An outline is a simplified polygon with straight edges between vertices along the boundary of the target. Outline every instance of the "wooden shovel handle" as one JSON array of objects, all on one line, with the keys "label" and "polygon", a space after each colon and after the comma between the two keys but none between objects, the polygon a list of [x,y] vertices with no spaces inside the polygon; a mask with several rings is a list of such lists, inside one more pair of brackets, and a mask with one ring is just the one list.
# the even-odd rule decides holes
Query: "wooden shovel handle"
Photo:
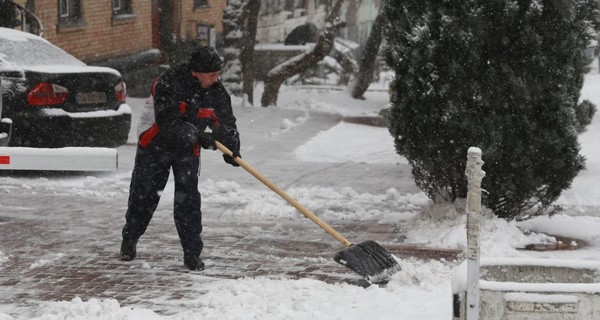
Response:
[{"label": "wooden shovel handle", "polygon": [[[284,191],[277,186],[255,169],[239,157],[234,157],[234,161],[247,171],[282,198],[315,223],[343,245],[347,247],[351,246],[352,243],[313,213]],[[223,153],[230,156],[234,155],[229,149],[219,142],[215,141],[216,147]]]}]

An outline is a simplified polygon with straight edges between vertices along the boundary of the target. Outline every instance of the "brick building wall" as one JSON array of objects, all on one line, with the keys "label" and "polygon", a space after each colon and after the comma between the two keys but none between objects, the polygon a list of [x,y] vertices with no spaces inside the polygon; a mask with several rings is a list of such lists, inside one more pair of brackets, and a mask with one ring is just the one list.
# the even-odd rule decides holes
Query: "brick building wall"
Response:
[{"label": "brick building wall", "polygon": [[111,1],[81,1],[81,14],[85,23],[80,26],[66,26],[58,23],[58,6],[57,1],[47,1],[36,1],[35,8],[35,13],[40,19],[44,25],[45,29],[44,37],[75,56],[87,62],[97,61],[117,56],[124,56],[151,49],[152,45],[151,10],[151,2],[146,0],[131,0],[133,16],[121,19],[113,19]]},{"label": "brick building wall", "polygon": [[[100,61],[116,57],[121,57],[142,52],[152,48],[152,0],[131,0],[132,15],[112,16],[111,0],[81,0],[81,13],[84,23],[80,25],[70,26],[58,22],[58,0],[36,0],[35,5],[35,13],[42,22],[45,28],[44,37],[50,41],[82,60],[88,62]],[[227,0],[209,0],[210,6],[193,9],[193,0],[172,0],[174,4],[174,18],[179,26],[175,29],[180,33],[176,35],[179,41],[187,42],[196,40],[197,34],[196,25],[200,23],[214,27],[218,36],[222,31],[222,22],[223,10],[227,4]]]},{"label": "brick building wall", "polygon": [[[200,23],[214,28],[218,40],[222,31],[222,19],[227,0],[209,0],[209,6],[194,9],[194,0],[131,0],[131,14],[112,15],[112,0],[80,0],[80,20],[69,24],[58,20],[58,0],[29,0],[33,5],[34,14],[41,20],[44,27],[44,37],[51,42],[88,64],[108,66],[120,71],[128,86],[128,94],[135,96],[146,96],[153,80],[159,72],[159,62],[164,62],[162,53],[169,56],[169,61],[178,62],[187,58],[187,52],[197,44],[197,25]],[[162,47],[160,52],[154,47],[153,38],[153,31],[152,20],[153,6],[161,3],[173,9],[161,13],[169,16],[172,25],[166,26],[175,33],[176,43],[169,44],[170,48]],[[182,57],[172,57],[179,53]]]},{"label": "brick building wall", "polygon": [[219,36],[222,32],[222,25],[223,11],[227,4],[227,0],[209,0],[210,5],[204,8],[193,9],[193,1],[183,1],[182,19],[181,28],[181,37],[186,40],[193,40],[197,37],[196,26],[198,23],[213,26]]}]

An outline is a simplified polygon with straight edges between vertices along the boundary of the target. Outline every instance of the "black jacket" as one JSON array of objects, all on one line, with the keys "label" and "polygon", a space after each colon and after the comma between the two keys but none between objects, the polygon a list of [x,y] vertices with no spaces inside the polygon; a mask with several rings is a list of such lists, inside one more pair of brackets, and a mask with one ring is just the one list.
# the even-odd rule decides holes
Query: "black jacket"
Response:
[{"label": "black jacket", "polygon": [[155,119],[158,131],[166,134],[183,135],[185,131],[193,128],[197,129],[196,133],[203,132],[208,128],[212,130],[216,139],[222,142],[231,149],[239,151],[239,135],[236,124],[236,120],[232,110],[230,97],[225,88],[220,81],[205,89],[201,87],[197,79],[193,77],[188,63],[167,70],[160,76],[154,87],[154,101]]}]

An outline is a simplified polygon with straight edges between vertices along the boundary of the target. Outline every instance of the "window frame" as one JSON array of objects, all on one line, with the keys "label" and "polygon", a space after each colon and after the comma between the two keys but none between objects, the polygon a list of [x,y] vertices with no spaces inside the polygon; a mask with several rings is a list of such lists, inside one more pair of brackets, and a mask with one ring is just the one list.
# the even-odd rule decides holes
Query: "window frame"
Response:
[{"label": "window frame", "polygon": [[193,8],[196,9],[201,9],[210,7],[210,3],[209,0],[194,0],[193,3]]},{"label": "window frame", "polygon": [[81,0],[58,0],[58,18],[60,23],[78,22],[78,21],[82,20],[81,9]]},{"label": "window frame", "polygon": [[132,11],[131,0],[111,0],[112,14],[114,16],[126,15],[130,15],[134,13]]},{"label": "window frame", "polygon": [[57,32],[69,32],[73,31],[80,30],[85,27],[86,23],[83,17],[82,12],[82,0],[58,0],[57,3]]}]

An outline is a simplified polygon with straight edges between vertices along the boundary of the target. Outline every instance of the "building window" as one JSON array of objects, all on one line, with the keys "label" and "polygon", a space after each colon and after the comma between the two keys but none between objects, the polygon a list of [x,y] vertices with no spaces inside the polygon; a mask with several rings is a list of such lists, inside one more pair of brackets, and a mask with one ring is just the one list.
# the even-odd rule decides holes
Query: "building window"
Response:
[{"label": "building window", "polygon": [[118,15],[131,14],[132,12],[131,7],[130,0],[112,0],[112,9],[113,15]]},{"label": "building window", "polygon": [[202,24],[201,23],[196,25],[197,31],[197,40],[199,45],[206,46],[210,46],[214,48],[216,45],[215,40],[216,42],[216,32],[214,27],[215,26]]},{"label": "building window", "polygon": [[59,0],[59,21],[68,23],[71,22],[77,22],[81,20],[80,0]]},{"label": "building window", "polygon": [[194,8],[204,8],[209,6],[209,4],[208,0],[194,0]]}]

